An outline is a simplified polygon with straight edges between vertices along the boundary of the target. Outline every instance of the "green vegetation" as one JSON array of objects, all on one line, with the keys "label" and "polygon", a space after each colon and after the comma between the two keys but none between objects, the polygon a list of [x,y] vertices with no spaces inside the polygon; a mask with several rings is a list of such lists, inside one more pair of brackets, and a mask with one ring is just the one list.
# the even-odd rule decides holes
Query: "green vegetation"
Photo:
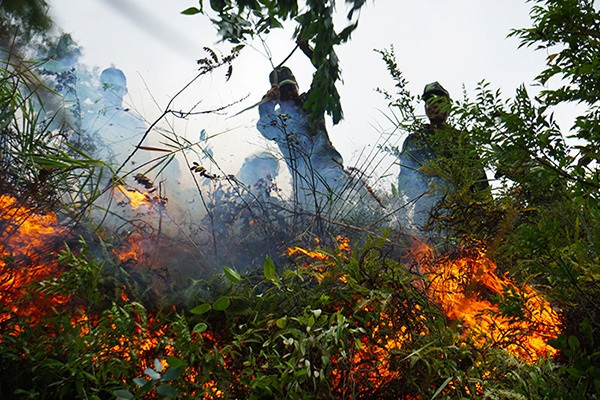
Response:
[{"label": "green vegetation", "polygon": [[[59,252],[49,242],[25,247],[18,228],[50,211],[85,222],[82,211],[98,191],[100,161],[90,158],[70,138],[71,131],[52,128],[39,117],[45,97],[38,92],[39,84],[31,70],[5,60],[0,69],[0,188],[3,194],[17,199],[24,218],[11,205],[0,219],[2,255],[0,262],[0,398],[59,399],[162,398],[293,399],[338,398],[361,399],[597,399],[600,388],[600,198],[600,15],[591,0],[541,0],[533,2],[533,27],[512,32],[524,45],[549,50],[548,66],[535,80],[546,88],[535,98],[523,86],[508,100],[488,82],[481,82],[474,99],[465,99],[452,105],[451,124],[470,138],[462,162],[427,165],[428,171],[456,185],[432,214],[429,226],[448,232],[452,245],[464,245],[452,259],[464,257],[474,239],[482,242],[502,273],[509,275],[518,289],[530,285],[563,314],[562,333],[549,342],[558,355],[525,363],[494,341],[482,342],[462,321],[447,317],[426,289],[434,279],[422,276],[406,253],[407,245],[395,231],[363,239],[364,243],[320,249],[316,257],[288,257],[285,264],[266,259],[262,270],[241,274],[229,268],[208,280],[191,282],[176,307],[148,301],[128,266],[116,260],[113,251],[119,245],[91,234],[84,225],[71,224],[86,240],[73,241],[72,234]],[[296,2],[246,1],[210,1],[221,19],[216,22],[224,39],[237,40],[278,27],[282,21],[295,17],[300,37],[316,45],[313,61],[319,66],[313,85],[329,84],[322,92],[334,94],[338,68],[332,47],[348,40],[355,22],[338,34],[332,29],[330,2],[307,1],[307,12],[300,13]],[[396,85],[395,94],[382,90],[400,130],[416,129],[413,101],[392,50],[380,52]],[[477,292],[498,307],[499,316],[514,321],[527,320],[525,295],[506,285],[500,293]],[[493,198],[474,198],[469,188],[475,178],[467,174],[473,144],[482,162],[497,177]],[[556,106],[577,101],[585,108],[566,136],[552,117]],[[329,104],[313,102],[314,110],[330,112],[336,122],[342,115],[335,95]],[[351,11],[358,11],[365,1],[353,1]],[[186,15],[205,11],[201,7],[185,10]],[[45,227],[58,225],[50,218],[42,219]],[[440,142],[451,139],[441,131]]]},{"label": "green vegetation", "polygon": [[[25,398],[109,398],[113,394],[120,398],[141,398],[150,393],[155,397],[170,396],[224,398],[274,399],[349,398],[365,399],[432,398],[567,398],[572,389],[568,381],[561,383],[562,366],[543,358],[533,365],[522,362],[493,345],[477,345],[455,325],[448,326],[448,321],[415,284],[418,279],[400,264],[382,256],[385,240],[371,240],[359,251],[320,252],[325,260],[288,268],[278,268],[267,258],[263,271],[246,276],[225,268],[225,274],[202,284],[211,288],[211,295],[197,295],[187,310],[148,310],[140,303],[115,297],[106,258],[98,262],[83,242],[79,256],[67,249],[58,256],[66,271],[59,277],[33,284],[30,290],[48,296],[70,296],[73,307],[58,306],[36,321],[14,318],[4,323],[2,355],[15,380],[3,383],[3,393],[15,388]],[[580,356],[584,353],[573,335],[566,345],[570,354]],[[18,323],[22,332],[11,336]],[[585,393],[591,388],[577,386]],[[166,360],[168,368],[159,361]]]}]

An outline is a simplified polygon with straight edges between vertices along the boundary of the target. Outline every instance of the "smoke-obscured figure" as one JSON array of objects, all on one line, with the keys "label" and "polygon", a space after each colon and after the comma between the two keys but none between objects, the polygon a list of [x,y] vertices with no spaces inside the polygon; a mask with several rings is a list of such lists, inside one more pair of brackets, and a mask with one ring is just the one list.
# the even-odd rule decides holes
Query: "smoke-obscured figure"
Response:
[{"label": "smoke-obscured figure", "polygon": [[[291,226],[289,212],[282,210],[283,201],[276,183],[279,170],[279,160],[270,152],[258,152],[248,156],[235,177],[213,181],[214,189],[208,197],[207,208],[209,213],[200,221],[203,228],[199,233],[201,246],[206,249],[207,254],[214,254],[216,263],[230,265],[239,270],[247,270],[262,265],[266,255],[280,254],[284,249],[281,243],[289,243]],[[231,250],[235,243],[235,251]]]},{"label": "smoke-obscured figure", "polygon": [[63,34],[55,42],[51,41],[40,52],[44,62],[40,64],[39,75],[50,90],[39,88],[36,93],[42,97],[44,107],[42,111],[43,122],[48,124],[48,129],[58,129],[62,132],[69,134],[71,142],[81,149],[81,140],[77,136],[81,134],[82,101],[85,100],[85,95],[82,97],[79,79],[80,67],[79,61],[82,51],[69,34]]},{"label": "smoke-obscured figure", "polygon": [[[84,129],[96,139],[98,152],[96,156],[119,167],[134,150],[145,130],[145,123],[142,118],[133,114],[128,108],[123,106],[124,98],[127,92],[127,84],[125,75],[121,70],[112,66],[102,71],[100,75],[100,92],[101,96],[95,107],[89,110],[84,117]],[[131,160],[131,164],[126,167],[130,169],[134,166],[138,166],[143,160],[142,155],[137,155]]]},{"label": "smoke-obscured figure", "polygon": [[[271,153],[265,151],[263,152],[255,153],[247,157],[235,178],[249,190],[257,195],[262,195],[266,192],[261,188],[267,188],[273,184],[279,173],[279,164],[277,158]],[[268,189],[265,194],[269,194]]]},{"label": "smoke-obscured figure", "polygon": [[271,72],[269,76],[272,87],[265,95],[259,107],[260,118],[256,126],[264,137],[277,143],[292,177],[292,185],[295,204],[304,209],[319,213],[332,204],[348,184],[348,177],[344,170],[342,157],[332,144],[327,134],[322,116],[317,122],[309,121],[309,114],[302,108],[308,93],[300,95],[296,79],[288,67],[281,67]]},{"label": "smoke-obscured figure", "polygon": [[430,123],[410,134],[404,142],[399,158],[401,169],[398,179],[399,192],[406,202],[404,218],[409,224],[418,229],[423,229],[438,204],[456,191],[457,185],[467,187],[471,193],[487,191],[488,184],[485,172],[474,148],[470,143],[468,134],[453,129],[447,122],[450,110],[450,95],[437,81],[425,86],[422,98],[425,102],[425,111]]}]

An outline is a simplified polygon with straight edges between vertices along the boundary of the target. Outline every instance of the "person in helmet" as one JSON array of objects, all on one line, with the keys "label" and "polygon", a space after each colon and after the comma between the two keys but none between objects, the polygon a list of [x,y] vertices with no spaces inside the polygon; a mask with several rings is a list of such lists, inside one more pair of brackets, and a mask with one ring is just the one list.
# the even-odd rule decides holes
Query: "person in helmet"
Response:
[{"label": "person in helmet", "polygon": [[304,206],[322,208],[341,195],[348,185],[348,177],[343,167],[343,160],[340,154],[333,146],[326,131],[323,117],[312,120],[303,106],[308,94],[299,94],[298,84],[291,70],[286,67],[279,67],[270,73],[269,78],[271,85],[259,107],[260,118],[257,123],[257,129],[266,139],[274,141],[282,154],[291,175],[295,201]]},{"label": "person in helmet", "polygon": [[398,188],[400,196],[406,202],[403,208],[405,220],[419,230],[427,224],[432,211],[443,197],[456,190],[456,184],[463,184],[442,178],[452,175],[451,169],[463,162],[470,163],[470,169],[473,175],[467,178],[474,181],[469,183],[473,192],[486,191],[489,185],[482,165],[466,134],[456,130],[447,123],[451,107],[451,101],[449,93],[438,81],[426,84],[422,97],[425,104],[425,112],[429,122],[407,136],[403,144],[399,159],[401,169],[398,178]]}]

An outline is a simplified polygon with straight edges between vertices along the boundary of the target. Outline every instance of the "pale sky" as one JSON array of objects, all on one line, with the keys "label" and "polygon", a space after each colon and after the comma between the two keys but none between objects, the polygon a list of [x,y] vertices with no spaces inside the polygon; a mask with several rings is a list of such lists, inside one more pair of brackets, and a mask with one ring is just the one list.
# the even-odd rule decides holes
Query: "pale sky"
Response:
[{"label": "pale sky", "polygon": [[[329,127],[330,138],[350,166],[355,164],[360,151],[380,141],[381,131],[391,131],[391,125],[384,116],[388,113],[383,97],[374,91],[377,86],[393,92],[393,84],[379,55],[372,50],[394,46],[398,63],[414,94],[420,94],[425,84],[438,80],[454,98],[462,97],[462,84],[471,95],[478,81],[485,79],[509,97],[522,82],[528,85],[544,66],[546,54],[526,48],[518,49],[518,39],[506,38],[511,29],[530,26],[529,11],[531,4],[521,0],[375,0],[367,3],[360,16],[359,26],[348,43],[337,48],[344,82],[339,87],[345,119],[335,127]],[[192,0],[49,0],[53,17],[58,26],[71,34],[84,50],[83,63],[103,69],[113,64],[124,72],[128,80],[129,102],[150,121],[159,114],[149,94],[163,107],[176,92],[196,74],[196,59],[205,57],[203,45],[227,53],[230,46],[223,43],[217,44],[216,30],[205,16],[182,16],[181,11],[198,3]],[[269,87],[268,77],[271,67],[261,43],[257,41],[252,48],[246,47],[234,64],[233,77],[226,84],[223,70],[204,77],[187,91],[178,105],[183,110],[201,100],[200,109],[210,109],[249,95],[248,99],[232,108],[229,116],[258,101]],[[256,129],[257,110],[252,110],[230,119],[225,116],[196,116],[185,122],[177,122],[178,133],[187,135],[194,141],[201,129],[205,129],[209,135],[225,131],[214,143],[214,155],[234,174],[244,157],[267,146]],[[274,64],[279,64],[295,46],[290,29],[276,31],[266,39]],[[294,71],[302,91],[308,88],[314,69],[302,53],[298,50],[286,65]],[[346,15],[344,1],[337,1],[341,14]]]}]

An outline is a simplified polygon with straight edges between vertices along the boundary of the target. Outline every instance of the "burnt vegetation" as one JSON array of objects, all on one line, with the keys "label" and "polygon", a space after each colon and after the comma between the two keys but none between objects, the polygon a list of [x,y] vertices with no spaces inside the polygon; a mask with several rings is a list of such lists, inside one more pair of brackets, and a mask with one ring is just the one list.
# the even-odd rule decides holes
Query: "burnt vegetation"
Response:
[{"label": "burnt vegetation", "polygon": [[[43,42],[47,21],[39,16],[46,3],[34,1],[30,10],[13,2],[0,3],[4,32],[17,32],[12,47],[3,42],[0,89],[0,397],[31,399],[197,398],[204,399],[596,399],[600,390],[600,307],[600,170],[599,49],[600,16],[592,0],[534,0],[531,28],[514,30],[524,46],[555,49],[535,82],[545,84],[554,76],[562,79],[557,90],[548,86],[533,98],[524,87],[507,99],[488,82],[480,82],[474,98],[453,103],[450,119],[456,131],[467,133],[469,144],[462,147],[449,132],[440,132],[437,143],[451,143],[461,156],[435,160],[424,168],[453,187],[433,186],[442,200],[432,209],[425,230],[430,242],[389,221],[406,206],[394,194],[371,193],[377,200],[373,207],[349,195],[325,212],[304,212],[284,196],[270,176],[247,186],[217,166],[204,130],[197,143],[156,129],[159,120],[149,126],[135,150],[161,154],[145,167],[119,165],[92,156],[101,143],[88,140],[58,112],[48,114],[44,106],[50,95],[38,73],[40,66],[25,63],[20,52],[32,36]],[[308,1],[301,15],[296,1],[266,2],[224,0],[210,2],[222,38],[234,42],[278,28],[283,22],[295,16],[301,40],[315,44],[314,62],[319,65],[313,83],[328,99],[308,99],[313,110],[331,115],[336,123],[342,115],[335,85],[339,71],[333,47],[349,40],[364,1],[350,1],[349,25],[337,34],[332,23],[333,1]],[[186,228],[186,236],[168,233],[173,196],[165,196],[159,173],[173,167],[175,154],[181,154],[194,185],[194,198],[203,210]],[[379,51],[395,84],[394,91],[380,90],[389,101],[391,118],[402,133],[420,129],[414,114],[415,97],[410,94],[392,50]],[[226,56],[206,47],[206,57],[198,61],[199,76],[221,70],[229,80],[240,45]],[[566,137],[551,115],[556,105],[575,101],[586,106]],[[472,163],[476,158],[494,178],[492,192],[476,191]],[[161,114],[182,118],[224,111],[228,106],[204,110],[174,110],[170,101]],[[169,145],[157,149],[141,143],[152,132],[161,132]],[[202,1],[183,12],[189,15],[205,12]],[[380,153],[399,155],[399,149],[384,142]],[[359,167],[355,182],[367,180]]]}]

